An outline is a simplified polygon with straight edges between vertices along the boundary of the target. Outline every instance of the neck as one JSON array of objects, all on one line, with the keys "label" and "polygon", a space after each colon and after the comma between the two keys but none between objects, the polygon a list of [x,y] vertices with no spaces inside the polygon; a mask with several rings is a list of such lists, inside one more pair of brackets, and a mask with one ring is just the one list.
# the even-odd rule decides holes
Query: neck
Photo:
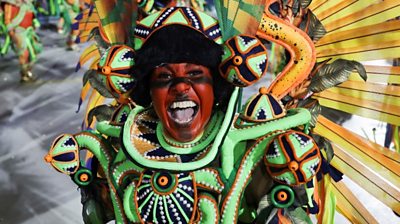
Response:
[{"label": "neck", "polygon": [[157,126],[157,137],[161,145],[168,151],[173,151],[174,153],[183,154],[194,153],[200,151],[210,145],[213,141],[218,132],[223,120],[224,115],[220,112],[215,112],[201,134],[200,134],[193,140],[189,142],[180,142],[168,136],[165,132],[160,121]]}]

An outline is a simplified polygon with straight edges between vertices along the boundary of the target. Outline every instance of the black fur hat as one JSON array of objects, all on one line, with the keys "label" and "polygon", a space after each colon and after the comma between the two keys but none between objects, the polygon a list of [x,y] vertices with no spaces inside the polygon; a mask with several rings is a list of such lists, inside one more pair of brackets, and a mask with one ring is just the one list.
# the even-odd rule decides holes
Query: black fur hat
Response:
[{"label": "black fur hat", "polygon": [[216,103],[222,104],[226,101],[225,96],[229,92],[231,92],[233,87],[220,76],[218,71],[218,67],[221,61],[223,50],[221,46],[198,31],[185,25],[172,24],[160,28],[152,33],[147,39],[142,46],[136,53],[135,62],[134,77],[137,81],[137,86],[132,97],[137,104],[145,106],[149,105],[151,101],[149,93],[149,77],[156,66],[165,63],[189,63],[201,65],[208,67],[212,73],[213,77],[214,86],[218,86],[218,92],[214,87],[214,94],[216,99]]},{"label": "black fur hat", "polygon": [[163,63],[184,63],[182,62],[197,64],[211,68],[218,67],[223,51],[221,46],[208,38],[198,31],[183,25],[167,25],[155,31],[150,35],[142,46],[137,52],[137,56],[135,61],[137,70],[142,74],[146,75],[153,70],[153,68]]}]

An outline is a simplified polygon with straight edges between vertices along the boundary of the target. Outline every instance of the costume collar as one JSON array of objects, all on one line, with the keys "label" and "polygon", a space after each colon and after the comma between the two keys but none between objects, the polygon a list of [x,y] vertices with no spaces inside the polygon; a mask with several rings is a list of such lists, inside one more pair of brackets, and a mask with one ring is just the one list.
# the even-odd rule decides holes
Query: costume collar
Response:
[{"label": "costume collar", "polygon": [[[131,111],[124,126],[123,135],[123,149],[128,157],[135,162],[145,167],[156,169],[166,169],[174,171],[188,171],[202,168],[212,162],[216,157],[220,147],[233,119],[234,111],[238,96],[238,88],[236,88],[231,97],[225,115],[218,111],[215,119],[214,116],[211,120],[216,119],[219,125],[207,127],[204,136],[198,140],[202,142],[195,146],[194,150],[183,148],[178,148],[184,152],[177,155],[178,149],[173,148],[177,146],[172,146],[165,142],[161,143],[156,133],[157,126],[159,122],[157,117],[154,111],[138,106]],[[208,131],[210,134],[206,134]]]}]

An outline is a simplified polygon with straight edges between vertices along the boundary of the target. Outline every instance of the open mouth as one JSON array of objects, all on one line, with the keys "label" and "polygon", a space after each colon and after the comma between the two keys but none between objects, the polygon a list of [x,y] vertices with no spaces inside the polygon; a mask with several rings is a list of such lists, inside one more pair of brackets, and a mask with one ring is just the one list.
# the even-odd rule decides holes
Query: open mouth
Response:
[{"label": "open mouth", "polygon": [[171,119],[178,124],[183,125],[185,125],[190,124],[196,115],[199,107],[196,102],[187,100],[188,101],[178,101],[174,102],[169,106],[168,110],[168,114]]}]

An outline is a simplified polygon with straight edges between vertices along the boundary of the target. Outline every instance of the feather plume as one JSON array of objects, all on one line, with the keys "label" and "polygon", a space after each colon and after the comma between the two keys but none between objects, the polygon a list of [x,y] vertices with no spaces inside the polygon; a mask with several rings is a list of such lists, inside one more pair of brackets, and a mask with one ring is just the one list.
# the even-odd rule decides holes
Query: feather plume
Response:
[{"label": "feather plume", "polygon": [[107,105],[100,105],[91,109],[88,114],[88,124],[91,124],[93,121],[94,116],[98,122],[103,121],[108,121],[110,120],[112,116],[114,111],[117,108]]},{"label": "feather plume", "polygon": [[309,89],[314,92],[317,93],[337,85],[345,81],[350,77],[351,71],[356,70],[365,81],[367,78],[366,71],[362,64],[356,61],[351,61],[339,59],[330,64],[327,64],[318,70],[316,74],[312,77]]},{"label": "feather plume", "polygon": [[222,33],[223,40],[227,40],[235,35],[241,34],[245,34],[255,36],[257,29],[262,17],[266,2],[266,0],[216,0],[214,3]]}]

